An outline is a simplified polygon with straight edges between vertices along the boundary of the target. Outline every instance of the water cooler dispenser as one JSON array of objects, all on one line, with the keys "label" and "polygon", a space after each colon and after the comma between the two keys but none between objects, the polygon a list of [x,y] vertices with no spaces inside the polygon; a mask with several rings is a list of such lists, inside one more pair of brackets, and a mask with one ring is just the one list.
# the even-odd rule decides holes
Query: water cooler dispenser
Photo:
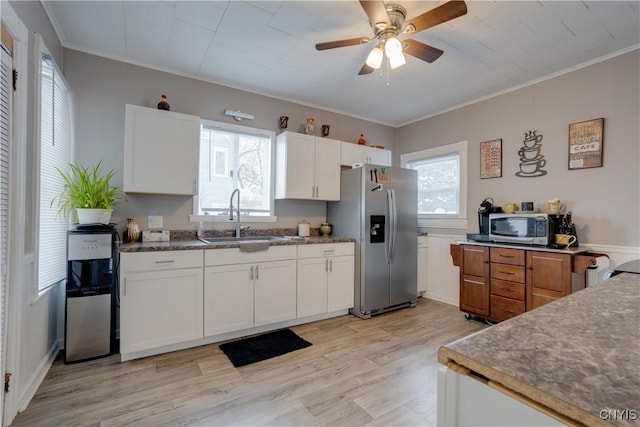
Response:
[{"label": "water cooler dispenser", "polygon": [[112,226],[81,226],[68,232],[67,261],[68,259],[65,305],[65,363],[77,362],[109,355],[116,351],[116,338],[115,334],[116,316],[115,304],[116,288],[116,275],[115,264],[116,256],[115,243],[116,231]]}]

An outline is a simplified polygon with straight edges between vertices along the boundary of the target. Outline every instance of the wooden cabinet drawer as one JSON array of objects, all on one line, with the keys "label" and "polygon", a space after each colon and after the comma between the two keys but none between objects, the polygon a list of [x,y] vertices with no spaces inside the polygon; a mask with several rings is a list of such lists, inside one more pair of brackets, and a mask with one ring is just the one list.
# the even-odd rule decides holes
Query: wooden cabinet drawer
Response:
[{"label": "wooden cabinet drawer", "polygon": [[495,262],[505,264],[524,266],[525,264],[525,251],[520,249],[498,248],[492,247],[490,253],[490,258],[491,262]]},{"label": "wooden cabinet drawer", "polygon": [[504,280],[512,282],[521,283],[525,283],[525,270],[524,266],[506,265],[508,264],[491,263],[491,278],[500,280]]},{"label": "wooden cabinet drawer", "polygon": [[502,321],[518,315],[524,313],[525,309],[525,305],[524,301],[515,300],[510,298],[505,298],[492,295],[490,299],[490,317],[495,320]]},{"label": "wooden cabinet drawer", "polygon": [[516,283],[498,280],[493,279],[495,280],[491,280],[491,294],[519,300],[524,301],[525,297],[525,285],[521,283]]}]

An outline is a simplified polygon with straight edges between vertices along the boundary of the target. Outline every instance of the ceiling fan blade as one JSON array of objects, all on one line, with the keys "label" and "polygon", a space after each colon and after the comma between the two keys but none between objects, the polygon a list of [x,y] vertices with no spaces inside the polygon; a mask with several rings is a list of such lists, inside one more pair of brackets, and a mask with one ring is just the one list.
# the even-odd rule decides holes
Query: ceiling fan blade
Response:
[{"label": "ceiling fan blade", "polygon": [[379,0],[360,0],[361,5],[368,17],[371,26],[375,32],[378,23],[384,23],[387,27],[390,21],[387,13],[385,4]]},{"label": "ceiling fan blade", "polygon": [[374,70],[375,69],[369,66],[365,63],[358,73],[358,75],[364,75],[372,73]]},{"label": "ceiling fan blade", "polygon": [[366,37],[360,37],[358,38],[354,38],[327,42],[317,43],[315,46],[316,50],[320,51],[323,50],[343,47],[369,43],[370,39]]},{"label": "ceiling fan blade", "polygon": [[418,41],[409,39],[403,41],[404,48],[404,52],[417,58],[430,63],[434,62],[437,59],[443,54],[443,51],[434,47],[428,45]]},{"label": "ceiling fan blade", "polygon": [[406,22],[402,30],[403,33],[415,33],[451,20],[466,14],[467,12],[467,7],[464,1],[450,1],[443,4]]}]

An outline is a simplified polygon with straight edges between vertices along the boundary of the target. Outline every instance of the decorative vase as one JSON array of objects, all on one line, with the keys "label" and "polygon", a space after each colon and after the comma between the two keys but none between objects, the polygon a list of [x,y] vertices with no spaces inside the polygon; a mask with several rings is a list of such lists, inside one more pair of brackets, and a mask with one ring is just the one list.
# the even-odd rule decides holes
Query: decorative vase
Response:
[{"label": "decorative vase", "polygon": [[317,127],[314,118],[310,117],[306,119],[306,121],[304,129],[305,134],[311,135],[315,135],[317,131]]},{"label": "decorative vase", "polygon": [[330,235],[332,231],[332,226],[328,223],[324,223],[320,225],[320,234],[325,237]]},{"label": "decorative vase", "polygon": [[161,110],[171,111],[170,110],[170,106],[168,102],[167,103],[167,98],[166,94],[161,94],[161,101],[158,103],[157,108]]},{"label": "decorative vase", "polygon": [[357,142],[358,145],[366,145],[366,139],[365,139],[363,134],[360,134],[360,136]]},{"label": "decorative vase", "polygon": [[82,225],[95,224],[109,224],[110,219],[111,215],[111,210],[107,209],[97,209],[77,208],[76,210],[78,219],[78,223]]}]

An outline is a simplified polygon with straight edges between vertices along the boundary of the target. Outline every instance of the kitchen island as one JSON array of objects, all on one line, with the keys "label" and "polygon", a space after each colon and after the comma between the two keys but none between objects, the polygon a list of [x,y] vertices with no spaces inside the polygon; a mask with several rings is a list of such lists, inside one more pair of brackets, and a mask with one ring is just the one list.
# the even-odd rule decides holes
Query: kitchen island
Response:
[{"label": "kitchen island", "polygon": [[[438,425],[497,424],[528,425],[541,423],[518,415],[518,409],[511,411],[511,405],[544,414],[542,419],[572,425],[640,425],[640,275],[624,273],[568,296],[503,322],[490,328],[439,348],[438,360],[443,366],[439,374],[438,407]],[[473,400],[464,391],[465,383],[484,392],[473,394]],[[491,398],[497,394],[502,403],[491,410]]]}]

